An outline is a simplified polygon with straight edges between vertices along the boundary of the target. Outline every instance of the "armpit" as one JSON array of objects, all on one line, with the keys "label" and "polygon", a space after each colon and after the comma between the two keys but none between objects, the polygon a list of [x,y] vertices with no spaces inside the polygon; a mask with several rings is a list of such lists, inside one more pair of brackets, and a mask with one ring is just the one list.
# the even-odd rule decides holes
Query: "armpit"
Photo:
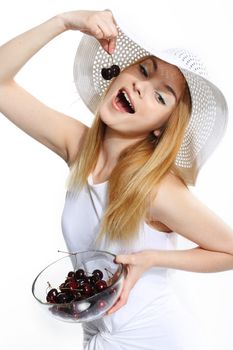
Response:
[{"label": "armpit", "polygon": [[167,226],[162,223],[158,221],[150,221],[152,222],[147,222],[148,225],[152,227],[152,228],[162,232],[168,233],[172,233],[173,231],[168,228]]}]

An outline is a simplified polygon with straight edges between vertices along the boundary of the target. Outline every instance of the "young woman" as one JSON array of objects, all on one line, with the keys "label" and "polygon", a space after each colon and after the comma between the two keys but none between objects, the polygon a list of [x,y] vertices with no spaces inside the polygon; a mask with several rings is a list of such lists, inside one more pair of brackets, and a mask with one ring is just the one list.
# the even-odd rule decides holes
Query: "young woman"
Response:
[{"label": "young woman", "polygon": [[[120,18],[117,22],[110,10],[100,11],[82,11],[65,12],[20,35],[0,47],[0,110],[6,117],[31,136],[48,147],[65,160],[70,169],[62,221],[63,234],[69,251],[86,250],[95,248],[111,251],[117,255],[116,261],[125,264],[127,272],[122,294],[108,314],[99,320],[83,323],[85,349],[156,349],[163,350],[200,349],[205,346],[197,325],[192,317],[178,300],[169,283],[168,269],[178,269],[197,272],[209,272],[233,269],[233,230],[188,191],[188,185],[194,185],[201,166],[217,145],[224,133],[227,117],[227,104],[221,91],[206,78],[204,68],[198,58],[185,50],[169,50],[159,53],[152,42],[150,51],[142,43],[127,35],[127,30],[123,23],[119,26]],[[85,33],[79,45],[75,61],[74,77],[77,88],[85,104],[95,116],[93,125],[89,128],[77,120],[49,108],[32,96],[14,81],[14,76],[33,55],[52,39],[67,30],[78,30]],[[175,250],[176,232],[197,244],[197,248],[181,251]]]}]

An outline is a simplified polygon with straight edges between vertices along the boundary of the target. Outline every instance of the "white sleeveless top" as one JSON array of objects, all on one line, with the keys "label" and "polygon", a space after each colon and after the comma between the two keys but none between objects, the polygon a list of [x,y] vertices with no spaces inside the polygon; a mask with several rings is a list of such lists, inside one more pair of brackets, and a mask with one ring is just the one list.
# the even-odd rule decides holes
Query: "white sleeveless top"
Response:
[{"label": "white sleeveless top", "polygon": [[[137,238],[131,246],[123,246],[119,243],[114,243],[108,241],[107,234],[98,247],[95,243],[95,239],[100,226],[99,220],[96,213],[86,184],[76,197],[72,192],[67,191],[66,195],[64,208],[62,214],[61,226],[65,242],[69,252],[74,252],[94,249],[98,249],[108,251],[114,254],[128,254],[134,252],[148,249],[163,250],[175,249],[176,245],[176,232],[167,233],[161,232],[152,228],[145,222],[141,223]],[[170,275],[174,273],[174,269],[163,268],[159,267],[153,267],[144,273],[134,287],[130,294],[134,312],[138,311],[135,302],[138,307],[144,307],[157,297],[161,296],[169,285],[169,281]],[[88,178],[88,182],[94,203],[100,219],[102,218],[105,210],[107,197],[108,181],[97,184],[93,183],[92,173]],[[142,292],[145,287],[146,283],[149,288],[153,288],[154,292],[152,293],[139,304],[137,302],[138,298],[142,299]],[[119,318],[120,314],[124,311],[124,307],[111,315],[105,316],[104,319],[108,318]],[[130,299],[125,306],[125,311],[128,316],[130,315]],[[122,317],[126,320],[126,314]],[[156,292],[154,289],[156,284]]]},{"label": "white sleeveless top", "polygon": [[[67,191],[61,222],[63,235],[68,249],[71,252],[93,249],[109,250],[111,252],[115,254],[125,254],[147,249],[158,249],[163,250],[176,248],[176,239],[177,234],[174,232],[168,233],[159,231],[149,226],[146,222],[142,222],[139,230],[137,239],[129,246],[109,242],[106,234],[100,245],[96,246],[94,242],[100,226],[99,221],[103,216],[106,206],[108,180],[102,183],[96,184],[93,183],[92,173],[88,178],[88,182],[95,208],[94,207],[87,187],[86,185],[75,198],[71,192]],[[96,216],[95,207],[97,211],[99,218]]]},{"label": "white sleeveless top", "polygon": [[[191,347],[190,341],[193,332],[193,338],[196,337],[195,329],[190,320],[190,331],[186,330],[187,336],[186,346],[180,345],[185,343],[184,328],[187,322],[187,314],[181,313],[182,305],[177,302],[173,289],[170,282],[170,274],[172,274],[177,270],[158,267],[152,267],[142,275],[131,290],[126,304],[111,315],[106,315],[100,319],[88,322],[82,324],[85,342],[88,350],[96,350],[105,349],[103,343],[110,342],[109,348],[118,349],[121,343],[118,331],[123,330],[130,332],[130,335],[133,345],[127,347],[123,341],[124,349],[135,349],[139,340],[146,343],[139,348],[155,349],[155,342],[162,349],[195,349],[200,347]],[[176,249],[176,243],[177,233],[173,232],[169,233],[164,233],[152,228],[145,222],[141,223],[137,238],[131,246],[123,246],[119,244],[108,242],[107,234],[99,246],[95,245],[95,238],[100,225],[86,184],[76,197],[71,192],[67,191],[61,221],[63,234],[68,250],[72,252],[94,249],[106,250],[115,254],[125,254],[148,249],[163,250]],[[100,220],[105,212],[108,185],[108,181],[97,184],[93,183],[92,173],[87,180],[89,185],[94,203]],[[144,334],[148,328],[148,337]],[[140,339],[138,338],[140,331],[142,333]],[[171,345],[162,345],[165,342]],[[127,342],[129,342],[129,338],[127,334]],[[116,348],[112,347],[116,342]]]}]

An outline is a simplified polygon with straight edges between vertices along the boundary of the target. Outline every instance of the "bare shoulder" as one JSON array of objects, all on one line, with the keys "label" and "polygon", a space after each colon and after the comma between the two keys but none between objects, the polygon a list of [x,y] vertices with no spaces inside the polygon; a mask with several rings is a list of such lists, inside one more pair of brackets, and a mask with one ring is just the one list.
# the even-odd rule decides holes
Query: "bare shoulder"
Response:
[{"label": "bare shoulder", "polygon": [[167,211],[174,209],[174,211],[178,200],[182,200],[181,198],[184,193],[190,193],[188,188],[182,181],[179,177],[172,173],[169,173],[164,177],[156,188],[151,194],[150,207],[150,221],[158,221],[164,224],[163,217],[166,216]]},{"label": "bare shoulder", "polygon": [[173,231],[178,233],[187,239],[195,243],[204,249],[228,253],[233,254],[233,229],[188,189],[178,177],[169,174],[169,175],[165,177],[158,187],[157,194],[151,204],[151,215],[168,227]]}]

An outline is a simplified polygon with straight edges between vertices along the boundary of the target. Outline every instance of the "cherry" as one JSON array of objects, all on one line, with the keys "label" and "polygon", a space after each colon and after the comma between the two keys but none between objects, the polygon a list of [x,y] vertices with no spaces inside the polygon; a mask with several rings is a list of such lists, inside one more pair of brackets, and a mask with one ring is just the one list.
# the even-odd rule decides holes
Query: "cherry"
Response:
[{"label": "cherry", "polygon": [[119,75],[120,73],[120,67],[117,65],[112,65],[111,67],[112,71],[112,75],[115,77]]},{"label": "cherry", "polygon": [[109,68],[102,68],[101,73],[102,77],[106,80],[109,80],[113,78],[114,77],[118,76],[120,72],[120,67],[117,65],[113,65]]},{"label": "cherry", "polygon": [[93,294],[93,290],[91,285],[87,283],[84,283],[82,286],[82,292],[81,292],[83,296],[88,297],[92,295]]},{"label": "cherry", "polygon": [[75,278],[75,272],[74,271],[70,271],[68,274],[68,277],[73,278]]},{"label": "cherry", "polygon": [[59,287],[59,288],[61,292],[66,292],[67,288],[65,285],[66,285],[66,283],[62,283]]},{"label": "cherry", "polygon": [[101,73],[102,77],[106,80],[108,80],[112,79],[113,75],[112,74],[112,69],[110,68],[102,68]]},{"label": "cherry", "polygon": [[96,286],[97,291],[99,292],[107,288],[107,286],[106,281],[102,280],[98,280],[100,281],[97,281],[95,286]]},{"label": "cherry", "polygon": [[56,297],[57,299],[57,303],[68,303],[74,299],[73,295],[69,293],[61,292],[59,293],[58,293]]},{"label": "cherry", "polygon": [[92,274],[94,276],[97,278],[99,279],[97,280],[102,280],[103,276],[103,274],[101,270],[97,269],[93,271]]},{"label": "cherry", "polygon": [[46,298],[47,302],[53,303],[57,303],[57,297],[58,293],[57,289],[53,288],[52,288],[48,293]]},{"label": "cherry", "polygon": [[96,282],[100,279],[96,276],[89,276],[88,279],[88,283],[94,286],[95,286]]},{"label": "cherry", "polygon": [[77,280],[84,277],[85,275],[85,271],[82,269],[78,269],[75,273],[75,277]]},{"label": "cherry", "polygon": [[78,283],[74,280],[72,280],[68,282],[64,285],[72,291],[78,288]]},{"label": "cherry", "polygon": [[89,283],[89,280],[87,276],[86,276],[82,278],[77,281],[78,285],[78,288],[82,287],[83,284],[88,283]]}]

